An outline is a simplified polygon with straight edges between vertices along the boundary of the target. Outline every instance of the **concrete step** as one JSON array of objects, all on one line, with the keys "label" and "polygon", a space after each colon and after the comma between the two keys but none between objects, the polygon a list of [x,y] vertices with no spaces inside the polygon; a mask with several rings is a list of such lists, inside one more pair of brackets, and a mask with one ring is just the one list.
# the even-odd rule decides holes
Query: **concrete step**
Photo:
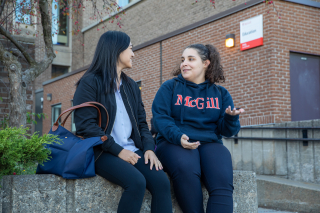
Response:
[{"label": "concrete step", "polygon": [[258,213],[298,213],[296,212],[280,211],[271,209],[259,208],[258,209]]},{"label": "concrete step", "polygon": [[273,176],[257,175],[257,180],[258,202],[259,207],[263,208],[304,213],[320,213],[320,185],[318,184],[309,183],[290,180]]}]

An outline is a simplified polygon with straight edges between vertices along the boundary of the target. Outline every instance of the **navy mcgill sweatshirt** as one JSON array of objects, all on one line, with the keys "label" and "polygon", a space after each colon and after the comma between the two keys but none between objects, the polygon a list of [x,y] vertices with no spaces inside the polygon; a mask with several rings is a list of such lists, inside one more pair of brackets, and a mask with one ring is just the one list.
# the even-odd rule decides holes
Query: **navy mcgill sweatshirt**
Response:
[{"label": "navy mcgill sweatshirt", "polygon": [[163,83],[156,95],[152,107],[153,119],[155,127],[158,130],[157,143],[160,143],[165,140],[177,145],[181,145],[181,135],[186,134],[189,138],[190,142],[200,141],[202,143],[211,143],[213,142],[222,143],[222,135],[229,137],[237,134],[240,129],[239,115],[232,116],[225,113],[226,107],[231,106],[232,110],[234,107],[232,97],[224,87],[220,86],[220,92],[217,85],[213,84],[208,80],[200,84],[196,84],[185,80],[180,73],[179,76]]}]

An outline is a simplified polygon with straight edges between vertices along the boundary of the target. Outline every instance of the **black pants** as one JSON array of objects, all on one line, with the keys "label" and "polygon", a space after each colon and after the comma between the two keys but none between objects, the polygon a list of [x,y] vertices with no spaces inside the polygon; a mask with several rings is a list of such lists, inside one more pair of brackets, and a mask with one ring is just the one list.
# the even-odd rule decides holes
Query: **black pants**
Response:
[{"label": "black pants", "polygon": [[154,167],[150,171],[150,161],[146,166],[144,159],[143,151],[139,150],[135,152],[141,157],[134,166],[118,157],[106,152],[103,152],[96,162],[95,165],[96,174],[97,174],[114,183],[121,186],[124,190],[118,206],[118,213],[139,213],[140,211],[146,188],[149,190],[152,195],[151,212],[154,213],[172,213],[172,207],[170,187],[170,183],[166,175],[162,170],[157,171]]},{"label": "black pants", "polygon": [[232,196],[233,190],[233,173],[231,157],[230,153],[224,145],[217,143],[211,143],[201,144],[198,148],[193,150],[185,149],[183,147],[164,141],[157,145],[156,153],[164,168],[171,178],[173,182],[174,191],[183,213],[204,213],[203,202],[203,196],[201,186],[201,180],[202,180],[209,193],[209,198],[206,213],[233,213],[233,200]]}]

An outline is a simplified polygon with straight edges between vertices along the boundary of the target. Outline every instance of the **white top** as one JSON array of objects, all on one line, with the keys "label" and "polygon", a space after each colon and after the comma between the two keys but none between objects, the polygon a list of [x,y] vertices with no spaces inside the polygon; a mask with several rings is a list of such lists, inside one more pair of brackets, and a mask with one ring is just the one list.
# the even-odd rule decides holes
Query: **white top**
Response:
[{"label": "white top", "polygon": [[[119,88],[115,93],[116,102],[117,108],[116,114],[115,121],[111,135],[114,138],[115,142],[124,148],[133,152],[137,151],[138,149],[135,145],[133,140],[130,138],[132,131],[132,125],[128,114],[122,99],[120,91],[120,86]],[[121,80],[120,85],[122,85],[122,81]]]}]

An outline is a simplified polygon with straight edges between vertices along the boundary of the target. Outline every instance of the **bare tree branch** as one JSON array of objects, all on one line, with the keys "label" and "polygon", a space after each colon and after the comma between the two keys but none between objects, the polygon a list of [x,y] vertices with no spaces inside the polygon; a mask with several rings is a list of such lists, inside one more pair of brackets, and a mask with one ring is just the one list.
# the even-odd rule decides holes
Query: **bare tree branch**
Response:
[{"label": "bare tree branch", "polygon": [[0,22],[0,24],[4,24],[8,17],[10,17],[12,13],[13,14],[15,11],[15,7],[8,15],[8,7],[7,10],[7,14]]},{"label": "bare tree branch", "polygon": [[15,49],[12,49],[10,50],[13,55],[19,58],[19,57],[23,57],[23,54],[19,51]]},{"label": "bare tree branch", "polygon": [[36,62],[30,55],[26,50],[25,47],[22,46],[9,32],[0,25],[0,33],[10,40],[21,52],[26,59],[27,61],[31,66],[36,64]]},{"label": "bare tree branch", "polygon": [[22,81],[26,83],[27,84],[30,82],[34,81],[37,76],[38,76],[47,69],[52,62],[53,60],[56,56],[54,53],[53,48],[51,30],[51,18],[48,12],[49,11],[48,7],[48,3],[47,0],[40,0],[39,3],[40,11],[41,15],[41,19],[43,30],[43,34],[45,45],[45,56],[43,60],[39,63],[37,63],[32,66],[27,70],[23,73]]},{"label": "bare tree branch", "polygon": [[0,18],[1,16],[3,11],[6,1],[7,0],[1,0],[0,11]]},{"label": "bare tree branch", "polygon": [[53,49],[52,37],[51,30],[51,17],[48,12],[49,11],[48,7],[48,3],[47,0],[39,0],[39,4],[41,16],[42,25],[43,29],[43,35],[46,49],[46,53],[49,59],[51,57],[55,58],[55,55]]}]

